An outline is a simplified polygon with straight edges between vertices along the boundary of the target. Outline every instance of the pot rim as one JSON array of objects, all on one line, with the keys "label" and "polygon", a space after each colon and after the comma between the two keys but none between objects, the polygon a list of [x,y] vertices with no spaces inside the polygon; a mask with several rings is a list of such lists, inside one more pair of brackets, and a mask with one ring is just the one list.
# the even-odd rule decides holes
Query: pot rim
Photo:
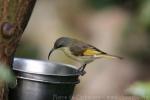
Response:
[{"label": "pot rim", "polygon": [[[43,75],[54,76],[58,76],[62,77],[60,76],[64,77],[67,76],[65,77],[72,76],[80,76],[80,72],[77,70],[75,66],[68,64],[58,63],[49,61],[39,60],[34,59],[22,58],[16,58],[15,56],[13,63],[13,67],[12,67],[14,71],[17,71],[27,73],[34,74]],[[20,67],[19,65],[16,65],[20,62],[21,63],[21,61],[24,62],[28,63],[26,62],[28,62],[30,66],[30,63],[36,62],[40,64],[41,64],[45,65],[43,64],[51,65],[51,64],[56,66],[57,65],[65,66],[66,68],[70,68],[70,69],[75,71],[75,72],[71,74],[72,73],[65,74],[61,74],[47,73],[42,72],[38,71],[40,72],[33,70],[29,70],[29,66],[25,65],[22,64],[22,66],[20,63]],[[47,65],[46,67],[48,67]]]}]

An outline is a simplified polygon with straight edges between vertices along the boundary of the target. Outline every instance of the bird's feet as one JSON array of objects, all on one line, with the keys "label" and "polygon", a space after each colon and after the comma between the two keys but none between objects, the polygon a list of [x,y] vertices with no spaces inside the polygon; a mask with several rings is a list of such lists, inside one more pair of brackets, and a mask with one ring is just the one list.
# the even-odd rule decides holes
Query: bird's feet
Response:
[{"label": "bird's feet", "polygon": [[86,74],[86,71],[82,70],[77,69],[79,70],[76,71],[82,76]]},{"label": "bird's feet", "polygon": [[86,71],[84,70],[84,66],[81,66],[78,70],[78,71],[80,74],[82,76],[86,74]]},{"label": "bird's feet", "polygon": [[86,74],[86,71],[82,70],[84,71],[79,71],[80,75],[82,76]]}]

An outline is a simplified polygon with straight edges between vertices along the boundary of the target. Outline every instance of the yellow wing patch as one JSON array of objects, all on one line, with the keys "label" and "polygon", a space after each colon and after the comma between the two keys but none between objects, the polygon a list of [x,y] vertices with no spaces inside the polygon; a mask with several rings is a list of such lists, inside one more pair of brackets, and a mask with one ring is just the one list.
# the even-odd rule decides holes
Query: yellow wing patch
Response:
[{"label": "yellow wing patch", "polygon": [[93,49],[86,49],[83,53],[84,56],[91,56],[99,54],[100,54],[102,53]]}]

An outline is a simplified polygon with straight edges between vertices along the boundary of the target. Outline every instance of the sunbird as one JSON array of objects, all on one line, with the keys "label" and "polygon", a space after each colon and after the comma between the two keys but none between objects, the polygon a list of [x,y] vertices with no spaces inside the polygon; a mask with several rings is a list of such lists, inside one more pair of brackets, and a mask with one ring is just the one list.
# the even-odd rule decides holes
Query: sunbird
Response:
[{"label": "sunbird", "polygon": [[69,57],[81,63],[83,65],[77,70],[82,73],[80,74],[83,75],[86,73],[84,70],[87,64],[88,64],[97,59],[102,58],[113,58],[122,59],[122,57],[111,55],[105,52],[104,52],[97,48],[91,45],[76,39],[71,38],[67,37],[62,37],[58,38],[55,42],[53,47],[50,51],[48,55],[48,60],[53,51],[57,49],[61,50]]}]

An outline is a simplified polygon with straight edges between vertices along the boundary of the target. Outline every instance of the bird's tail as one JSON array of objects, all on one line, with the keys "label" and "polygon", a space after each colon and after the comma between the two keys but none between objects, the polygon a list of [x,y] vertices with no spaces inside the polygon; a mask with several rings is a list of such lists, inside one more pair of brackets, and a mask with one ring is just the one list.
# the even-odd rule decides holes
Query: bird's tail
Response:
[{"label": "bird's tail", "polygon": [[107,54],[101,54],[96,56],[99,58],[103,58],[114,59],[123,59],[123,58],[118,56]]}]

